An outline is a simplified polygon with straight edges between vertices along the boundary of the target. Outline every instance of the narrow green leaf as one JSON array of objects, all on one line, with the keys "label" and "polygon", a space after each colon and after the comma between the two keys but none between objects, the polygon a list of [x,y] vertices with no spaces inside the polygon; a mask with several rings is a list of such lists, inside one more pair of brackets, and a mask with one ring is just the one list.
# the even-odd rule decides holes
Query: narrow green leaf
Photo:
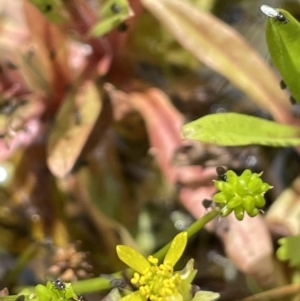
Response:
[{"label": "narrow green leaf", "polygon": [[150,267],[150,264],[147,259],[138,252],[132,248],[128,246],[122,245],[118,245],[116,248],[118,256],[121,260],[131,268],[136,271],[142,274],[145,270],[146,269]]},{"label": "narrow green leaf", "polygon": [[235,113],[222,113],[209,115],[184,125],[182,132],[184,138],[194,140],[200,140],[201,142],[227,146],[238,146],[254,144],[273,146],[295,146],[300,145],[300,131],[299,127],[284,125],[274,122],[251,116]]},{"label": "narrow green leaf", "polygon": [[116,27],[130,17],[133,16],[133,12],[130,7],[127,0],[107,0],[101,8],[99,19],[99,21],[91,30],[90,35],[99,37],[104,35]]},{"label": "narrow green leaf", "polygon": [[173,240],[172,239],[171,245],[164,259],[164,262],[169,262],[173,265],[171,266],[175,266],[175,265],[182,255],[186,247],[187,241],[187,232],[182,232],[178,234],[177,234]]},{"label": "narrow green leaf", "polygon": [[29,0],[32,4],[36,6],[45,16],[49,21],[56,23],[61,23],[67,20],[63,13],[63,6],[61,0]]},{"label": "narrow green leaf", "polygon": [[299,84],[300,72],[300,45],[299,41],[300,35],[300,23],[289,13],[282,9],[276,9],[277,11],[282,13],[285,18],[287,18],[288,22],[284,24],[278,20],[269,17],[266,26],[266,38],[269,51],[272,61],[280,73],[284,82],[291,92],[296,101],[300,103],[300,88]]}]

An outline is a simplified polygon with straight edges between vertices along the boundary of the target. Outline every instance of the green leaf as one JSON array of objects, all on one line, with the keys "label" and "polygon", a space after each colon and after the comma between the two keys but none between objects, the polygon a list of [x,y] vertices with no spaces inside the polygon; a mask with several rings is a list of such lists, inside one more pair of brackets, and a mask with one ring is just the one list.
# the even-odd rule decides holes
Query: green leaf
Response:
[{"label": "green leaf", "polygon": [[300,69],[300,45],[299,41],[300,35],[300,23],[289,13],[282,9],[276,9],[280,12],[290,21],[285,24],[268,17],[266,28],[266,36],[269,52],[273,63],[280,73],[285,83],[291,92],[296,101],[300,103],[300,89],[299,85]]},{"label": "green leaf", "polygon": [[67,20],[66,19],[66,18],[63,14],[63,6],[61,2],[61,0],[28,0],[41,11],[49,21],[56,23],[61,23]]},{"label": "green leaf", "polygon": [[274,122],[251,116],[235,113],[223,113],[221,114],[211,114],[184,125],[182,132],[185,139],[198,140],[205,143],[227,146],[238,146],[254,144],[273,146],[295,146],[300,145],[300,131],[299,127],[284,125]]},{"label": "green leaf", "polygon": [[213,292],[209,291],[203,291],[201,290],[196,293],[194,298],[190,301],[214,301],[219,299],[221,294]]},{"label": "green leaf", "polygon": [[197,271],[198,270],[194,269],[194,259],[190,259],[182,270],[178,272],[180,276],[181,279],[183,280],[179,288],[180,293],[182,296],[183,300],[190,300],[191,298],[191,284],[193,281],[197,273]]},{"label": "green leaf", "polygon": [[132,293],[125,296],[120,300],[122,301],[145,301],[145,298],[142,298],[140,292],[138,291],[136,291]]},{"label": "green leaf", "polygon": [[[46,301],[52,298],[52,293],[47,286],[46,286],[39,284],[35,287],[36,296],[37,295],[40,301]],[[58,298],[54,296],[54,300]]]},{"label": "green leaf", "polygon": [[101,8],[100,16],[99,17],[100,21],[92,28],[90,34],[98,37],[104,35],[116,27],[130,17],[133,16],[133,12],[130,7],[127,0],[107,0]]},{"label": "green leaf", "polygon": [[171,245],[164,259],[164,262],[170,262],[172,266],[174,266],[180,258],[182,255],[186,247],[187,241],[187,232],[182,232],[178,234],[177,234],[173,240],[172,239]]},{"label": "green leaf", "polygon": [[138,252],[132,248],[128,246],[122,245],[118,245],[116,248],[118,257],[126,264],[131,268],[136,271],[142,274],[146,269],[150,267],[150,264],[147,259]]},{"label": "green leaf", "polygon": [[277,255],[278,259],[284,261],[288,260],[290,266],[296,266],[300,265],[300,235],[296,235],[298,236],[291,236],[279,239],[278,241],[280,245],[281,245],[277,251]]},{"label": "green leaf", "polygon": [[65,290],[63,291],[63,295],[65,299],[69,299],[78,300],[78,297],[74,291],[71,283],[65,283]]},{"label": "green leaf", "polygon": [[242,36],[239,35],[234,29],[211,14],[200,9],[191,3],[196,1],[176,0],[141,0],[142,4],[169,30],[181,45],[195,55],[195,57],[212,69],[226,77],[260,106],[270,111],[273,116],[277,116],[281,114],[282,108],[287,110],[288,102],[285,92],[281,90],[278,83],[278,79],[264,61]]},{"label": "green leaf", "polygon": [[[65,97],[56,116],[55,124],[51,131],[48,141],[48,165],[52,173],[58,177],[65,177],[72,169],[76,163],[84,148],[89,142],[89,138],[92,134],[96,124],[102,114],[105,114],[105,107],[103,104],[104,94],[99,90],[94,82],[87,80],[82,85],[71,90]],[[79,116],[79,122],[77,121],[76,116]]]}]

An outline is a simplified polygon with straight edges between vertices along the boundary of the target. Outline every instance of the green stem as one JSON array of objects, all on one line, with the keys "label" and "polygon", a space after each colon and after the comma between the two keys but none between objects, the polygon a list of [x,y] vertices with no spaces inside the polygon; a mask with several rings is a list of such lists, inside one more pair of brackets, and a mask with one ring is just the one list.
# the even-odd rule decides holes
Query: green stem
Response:
[{"label": "green stem", "polygon": [[[214,209],[206,214],[202,217],[194,222],[186,231],[188,232],[188,238],[190,238],[195,234],[201,230],[205,225],[221,213],[219,209]],[[153,255],[155,257],[161,260],[162,259],[163,259],[167,252],[170,247],[171,243],[170,241],[169,243],[162,248]]]},{"label": "green stem", "polygon": [[[93,278],[86,280],[82,280],[71,284],[74,290],[78,294],[88,293],[105,290],[107,289],[111,289],[110,281],[104,278],[99,277]],[[206,214],[201,218],[196,221],[186,230],[189,238],[198,232],[209,222],[213,219],[220,214],[219,209],[214,209]],[[153,256],[159,259],[163,259],[170,246],[171,242],[170,242],[157,252]],[[117,272],[111,276],[118,278],[122,278],[121,272]],[[130,269],[126,269],[126,275],[131,275],[133,271]]]},{"label": "green stem", "polygon": [[95,278],[91,278],[86,280],[81,280],[77,282],[72,283],[72,286],[75,292],[80,295],[81,294],[94,292],[108,290],[106,289],[111,289],[110,281],[106,279],[99,277]]}]

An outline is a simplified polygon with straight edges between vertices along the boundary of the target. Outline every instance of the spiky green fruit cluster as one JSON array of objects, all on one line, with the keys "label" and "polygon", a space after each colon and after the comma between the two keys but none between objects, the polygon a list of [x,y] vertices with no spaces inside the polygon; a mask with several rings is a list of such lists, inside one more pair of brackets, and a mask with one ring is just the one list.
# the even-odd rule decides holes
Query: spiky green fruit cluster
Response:
[{"label": "spiky green fruit cluster", "polygon": [[228,216],[234,210],[235,215],[238,220],[242,220],[246,211],[249,216],[253,217],[259,214],[259,209],[265,205],[265,200],[264,196],[267,191],[273,187],[268,184],[263,182],[261,178],[262,172],[258,174],[257,173],[253,173],[248,168],[239,176],[231,170],[226,171],[226,181],[219,180],[215,180],[214,183],[215,187],[220,191],[214,195],[213,200],[218,203],[221,208],[221,216]]}]

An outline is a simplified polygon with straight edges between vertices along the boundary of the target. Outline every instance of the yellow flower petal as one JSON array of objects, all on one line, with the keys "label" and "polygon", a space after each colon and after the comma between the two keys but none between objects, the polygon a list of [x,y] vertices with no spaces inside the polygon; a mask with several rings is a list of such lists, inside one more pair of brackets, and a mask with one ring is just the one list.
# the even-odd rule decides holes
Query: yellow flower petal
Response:
[{"label": "yellow flower petal", "polygon": [[144,256],[143,256],[138,252],[132,248],[128,246],[122,245],[118,245],[116,248],[117,254],[120,259],[121,260],[127,265],[134,270],[142,274],[146,269],[150,267],[150,264]]},{"label": "yellow flower petal", "polygon": [[175,237],[171,243],[171,245],[164,259],[164,263],[169,262],[170,262],[172,266],[174,266],[180,258],[182,255],[186,247],[187,241],[187,232],[182,232],[175,236]]}]

